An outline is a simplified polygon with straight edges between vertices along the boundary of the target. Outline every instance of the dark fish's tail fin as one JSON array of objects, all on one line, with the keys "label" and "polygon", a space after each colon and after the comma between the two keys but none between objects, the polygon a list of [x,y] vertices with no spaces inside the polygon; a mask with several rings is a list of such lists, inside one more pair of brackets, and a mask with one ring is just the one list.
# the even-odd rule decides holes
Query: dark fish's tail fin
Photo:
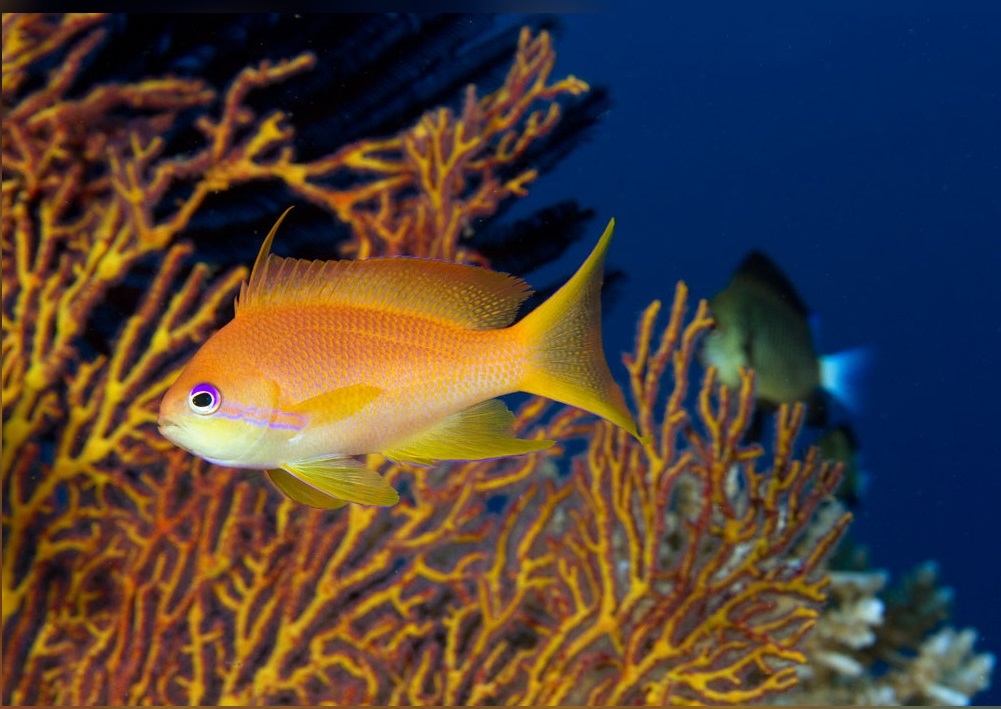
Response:
[{"label": "dark fish's tail fin", "polygon": [[865,406],[865,385],[875,355],[872,347],[859,347],[849,350],[820,357],[822,386],[847,407],[856,416]]}]

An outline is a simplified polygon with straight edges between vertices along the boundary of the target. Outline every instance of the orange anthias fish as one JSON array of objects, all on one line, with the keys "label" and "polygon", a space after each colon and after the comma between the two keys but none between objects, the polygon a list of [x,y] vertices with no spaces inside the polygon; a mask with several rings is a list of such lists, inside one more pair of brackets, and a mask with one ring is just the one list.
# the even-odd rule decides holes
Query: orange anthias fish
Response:
[{"label": "orange anthias fish", "polygon": [[292,499],[310,506],[332,509],[349,502],[386,506],[396,504],[399,495],[384,479],[353,456],[377,452],[395,460],[426,465],[445,460],[476,460],[528,453],[548,448],[555,441],[518,439],[513,435],[513,415],[497,397],[519,391],[543,396],[599,414],[636,436],[636,427],[605,361],[600,332],[600,292],[604,261],[615,222],[610,222],[599,242],[577,273],[547,301],[513,326],[519,304],[532,292],[522,279],[483,268],[416,258],[396,257],[351,261],[309,261],[271,255],[271,243],[285,212],[265,239],[248,281],[242,285],[233,320],[211,337],[194,356],[161,401],[159,423],[161,434],[180,447],[219,465],[266,470],[271,481]]}]

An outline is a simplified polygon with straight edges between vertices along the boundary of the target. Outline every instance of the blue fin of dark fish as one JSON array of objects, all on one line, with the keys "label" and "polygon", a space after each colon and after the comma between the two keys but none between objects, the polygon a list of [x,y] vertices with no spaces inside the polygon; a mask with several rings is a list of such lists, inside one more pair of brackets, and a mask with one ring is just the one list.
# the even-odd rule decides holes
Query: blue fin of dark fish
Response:
[{"label": "blue fin of dark fish", "polygon": [[840,352],[822,356],[820,360],[822,386],[856,415],[864,409],[865,384],[871,369],[874,353],[872,348],[863,346]]}]

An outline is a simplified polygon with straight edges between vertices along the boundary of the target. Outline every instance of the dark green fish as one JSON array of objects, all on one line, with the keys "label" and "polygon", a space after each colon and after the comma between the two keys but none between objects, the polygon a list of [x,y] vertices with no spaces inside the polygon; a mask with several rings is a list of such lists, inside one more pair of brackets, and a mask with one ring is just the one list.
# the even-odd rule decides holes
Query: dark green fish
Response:
[{"label": "dark green fish", "polygon": [[715,326],[702,345],[702,362],[717,367],[720,382],[729,387],[738,386],[740,367],[752,368],[756,375],[756,395],[760,408],[769,411],[784,403],[805,402],[808,408],[808,423],[817,427],[828,423],[828,395],[832,395],[851,409],[856,409],[858,394],[850,390],[851,381],[865,364],[866,356],[862,350],[820,357],[814,342],[809,310],[784,273],[763,253],[753,250],[743,261],[727,286],[709,301]]}]

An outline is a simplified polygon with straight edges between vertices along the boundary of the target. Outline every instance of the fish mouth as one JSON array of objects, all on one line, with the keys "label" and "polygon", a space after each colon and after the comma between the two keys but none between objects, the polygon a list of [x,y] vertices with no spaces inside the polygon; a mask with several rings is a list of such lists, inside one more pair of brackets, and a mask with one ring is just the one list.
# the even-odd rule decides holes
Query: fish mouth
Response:
[{"label": "fish mouth", "polygon": [[159,432],[161,436],[174,445],[190,453],[194,453],[184,439],[184,432],[185,430],[183,426],[169,420],[163,420],[158,423]]},{"label": "fish mouth", "polygon": [[162,436],[173,442],[176,432],[180,430],[180,426],[168,419],[162,419],[158,421],[159,432]]}]

